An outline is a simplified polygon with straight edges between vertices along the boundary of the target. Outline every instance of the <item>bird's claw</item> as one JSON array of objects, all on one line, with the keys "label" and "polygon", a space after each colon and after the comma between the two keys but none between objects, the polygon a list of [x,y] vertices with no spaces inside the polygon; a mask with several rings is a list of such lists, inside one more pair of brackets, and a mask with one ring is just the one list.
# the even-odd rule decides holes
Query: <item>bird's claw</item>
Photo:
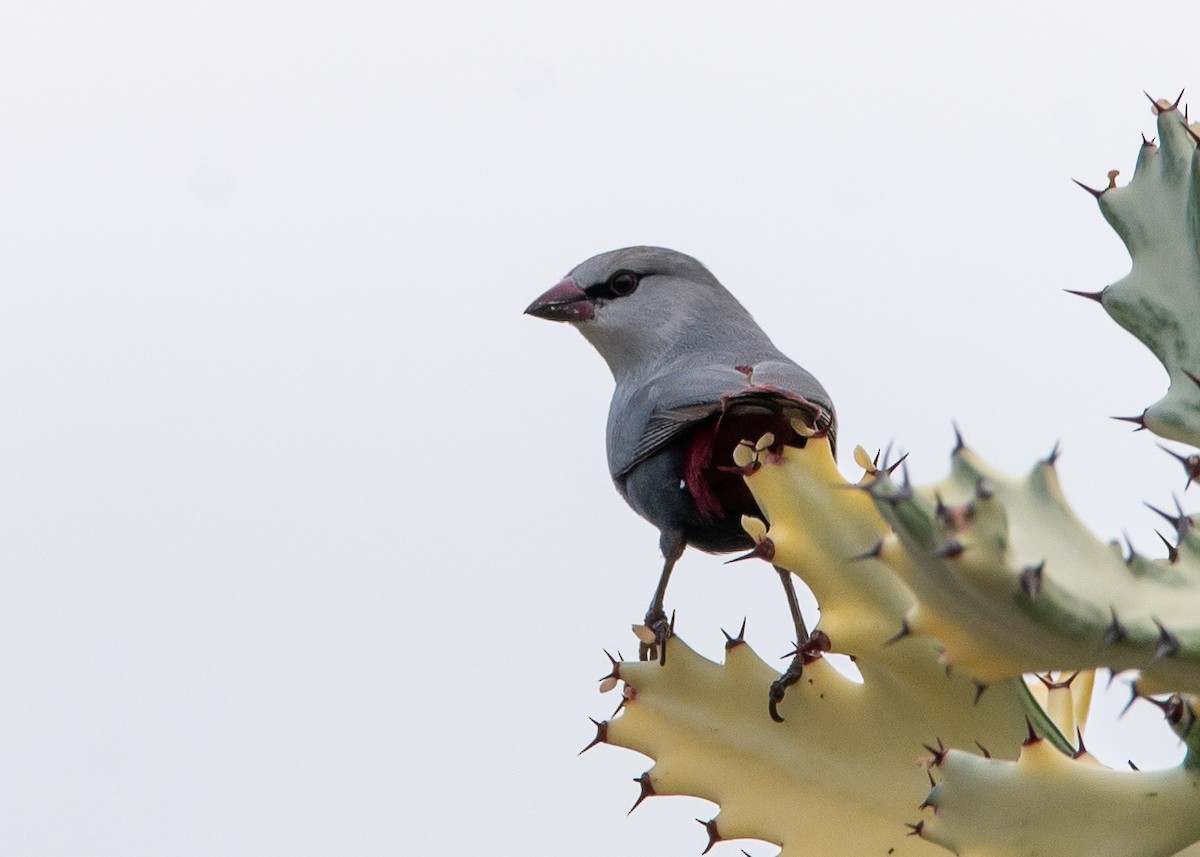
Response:
[{"label": "bird's claw", "polygon": [[784,722],[784,718],[778,713],[778,704],[783,700],[787,688],[799,681],[803,673],[804,666],[814,662],[831,650],[831,640],[824,631],[814,630],[803,643],[798,645],[792,654],[792,660],[787,669],[778,679],[771,684],[769,691],[769,712],[772,720],[778,723]]},{"label": "bird's claw", "polygon": [[667,641],[673,635],[674,615],[669,620],[663,611],[648,613],[640,630],[639,661],[650,661],[657,660],[661,666],[665,666]]},{"label": "bird's claw", "polygon": [[769,713],[772,720],[778,723],[784,722],[784,718],[778,713],[777,706],[784,698],[786,689],[797,682],[801,678],[805,662],[802,654],[797,653],[786,671],[769,686]]}]

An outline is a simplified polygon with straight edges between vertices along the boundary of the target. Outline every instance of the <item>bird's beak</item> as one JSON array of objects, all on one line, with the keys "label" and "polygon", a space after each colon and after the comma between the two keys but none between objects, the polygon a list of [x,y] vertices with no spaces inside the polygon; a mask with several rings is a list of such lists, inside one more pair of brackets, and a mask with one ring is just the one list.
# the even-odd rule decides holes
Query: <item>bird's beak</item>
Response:
[{"label": "bird's beak", "polygon": [[591,319],[594,314],[595,306],[593,302],[579,286],[574,279],[567,278],[547,291],[530,304],[525,313],[543,319],[557,321],[576,322]]}]

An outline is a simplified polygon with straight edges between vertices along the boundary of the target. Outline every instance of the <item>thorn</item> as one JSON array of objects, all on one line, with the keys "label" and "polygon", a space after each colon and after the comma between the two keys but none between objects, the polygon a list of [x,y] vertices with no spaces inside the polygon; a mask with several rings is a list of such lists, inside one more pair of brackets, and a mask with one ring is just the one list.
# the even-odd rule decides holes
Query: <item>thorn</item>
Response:
[{"label": "thorn", "polygon": [[1144,417],[1145,417],[1145,410],[1141,415],[1133,416],[1113,416],[1112,419],[1131,423],[1135,425],[1134,432],[1145,430],[1147,428]]},{"label": "thorn", "polygon": [[1187,480],[1184,491],[1186,491],[1194,481],[1200,480],[1200,454],[1195,454],[1188,456],[1178,453],[1162,444],[1158,444],[1159,448],[1166,452],[1181,463],[1187,476]]},{"label": "thorn", "polygon": [[1188,518],[1181,513],[1178,517],[1167,513],[1147,502],[1143,502],[1145,506],[1171,524],[1175,528],[1176,532],[1185,531],[1188,527]]},{"label": "thorn", "polygon": [[701,853],[701,855],[707,854],[721,839],[717,826],[716,817],[706,822],[700,818],[695,820],[705,827],[709,840],[707,845]]},{"label": "thorn", "polygon": [[1073,759],[1077,759],[1087,754],[1081,729],[1077,725],[1077,747],[1072,756]]},{"label": "thorn", "polygon": [[930,763],[931,766],[939,766],[945,758],[949,751],[940,737],[936,738],[938,747],[936,749],[927,744],[922,745],[932,756]]},{"label": "thorn", "polygon": [[773,541],[769,538],[764,538],[762,541],[758,542],[752,550],[742,555],[726,561],[725,564],[729,564],[755,558],[771,561],[775,555],[775,547]]},{"label": "thorn", "polygon": [[935,490],[935,499],[936,503],[935,508],[935,517],[940,520],[944,520],[948,512],[948,508],[945,504],[939,492]]},{"label": "thorn", "polygon": [[1020,574],[1019,581],[1022,590],[1030,601],[1036,601],[1042,591],[1045,561],[1044,560],[1035,566],[1031,565],[1024,568]]},{"label": "thorn", "polygon": [[803,663],[807,665],[815,662],[831,651],[832,646],[830,637],[823,630],[814,630],[796,653],[803,656]]},{"label": "thorn", "polygon": [[1185,704],[1181,694],[1174,693],[1164,700],[1159,700],[1152,697],[1144,697],[1147,701],[1153,704],[1163,712],[1164,716],[1171,725],[1176,725],[1182,722],[1186,713],[1194,718],[1194,713]]},{"label": "thorn", "polygon": [[[603,650],[610,661],[611,665],[611,669],[609,673],[599,679],[602,686],[601,692],[605,692],[615,686],[616,682],[620,680],[620,661],[612,656],[607,650]],[[603,686],[606,682],[610,683],[608,687]]]},{"label": "thorn", "polygon": [[884,642],[884,647],[889,646],[899,641],[912,634],[912,630],[906,617],[901,620],[901,626],[900,630]]},{"label": "thorn", "polygon": [[1156,533],[1167,549],[1169,562],[1173,564],[1177,562],[1179,558],[1179,552],[1177,546],[1172,545],[1157,529],[1153,531]]},{"label": "thorn", "polygon": [[1181,90],[1180,94],[1172,104],[1168,107],[1163,106],[1159,101],[1150,96],[1148,92],[1143,91],[1152,104],[1152,109],[1156,115],[1176,110],[1184,94],[1184,90]]},{"label": "thorn", "polygon": [[1200,387],[1200,376],[1197,375],[1186,369],[1182,369],[1185,375],[1198,387]]},{"label": "thorn", "polygon": [[1131,566],[1138,555],[1132,544],[1131,540],[1127,531],[1123,531],[1123,535],[1128,552],[1128,553],[1124,560],[1127,566]]},{"label": "thorn", "polygon": [[966,446],[960,429],[956,422],[952,421],[952,426],[955,438],[955,445],[950,455],[956,455],[965,450]]},{"label": "thorn", "polygon": [[1105,191],[1095,189],[1075,179],[1072,179],[1073,182],[1095,197],[1098,201],[1102,196]]},{"label": "thorn", "polygon": [[1028,715],[1026,715],[1025,719],[1027,726],[1028,733],[1026,739],[1022,742],[1022,746],[1030,746],[1039,742],[1043,739],[1038,736]]},{"label": "thorn", "polygon": [[1188,122],[1185,109],[1185,120],[1183,124],[1183,128],[1196,143],[1200,145],[1200,135],[1193,131]]},{"label": "thorn", "polygon": [[1193,522],[1191,518],[1184,513],[1178,497],[1172,494],[1172,498],[1180,520],[1185,529],[1190,529]]},{"label": "thorn", "polygon": [[1134,771],[1140,771],[1140,768],[1136,764],[1131,761],[1133,760],[1127,760],[1128,766]]},{"label": "thorn", "polygon": [[982,475],[977,481],[975,494],[977,498],[983,500],[991,499],[994,495],[994,490]]},{"label": "thorn", "polygon": [[1127,636],[1126,630],[1119,620],[1114,606],[1110,605],[1111,621],[1106,629],[1103,640],[1106,645],[1112,645],[1125,640]]},{"label": "thorn", "polygon": [[732,636],[722,628],[721,630],[726,638],[725,649],[727,651],[745,642],[746,617],[744,617],[739,631],[736,636]]},{"label": "thorn", "polygon": [[963,554],[966,548],[956,540],[951,539],[941,548],[931,555],[936,558],[954,559]]},{"label": "thorn", "polygon": [[1051,451],[1045,460],[1045,465],[1052,467],[1054,466],[1059,456],[1060,450],[1060,443],[1057,439]]},{"label": "thorn", "polygon": [[911,836],[916,836],[920,837],[923,836],[923,831],[925,820],[921,820],[916,823],[905,823],[905,826],[910,827],[910,832],[906,835]]},{"label": "thorn", "polygon": [[863,561],[880,557],[884,546],[884,541],[881,536],[872,548],[865,552],[851,557],[845,561],[848,563]]},{"label": "thorn", "polygon": [[984,693],[988,688],[989,685],[976,679],[972,680],[975,687],[975,691],[972,703],[973,706],[977,706]]},{"label": "thorn", "polygon": [[1141,696],[1136,680],[1130,683],[1131,696],[1129,700],[1122,709],[1118,716],[1118,719],[1123,718],[1132,706]]},{"label": "thorn", "polygon": [[1142,136],[1143,146],[1151,146],[1155,145],[1156,138],[1152,137],[1153,138],[1147,139],[1143,132]]},{"label": "thorn", "polygon": [[1152,620],[1160,631],[1155,651],[1150,663],[1152,665],[1166,658],[1176,655],[1182,646],[1178,637],[1166,629],[1158,619],[1152,616]]},{"label": "thorn", "polygon": [[650,772],[648,770],[638,777],[633,779],[633,781],[639,783],[641,791],[633,805],[627,813],[629,815],[647,798],[656,795],[650,776]]},{"label": "thorn", "polygon": [[937,783],[933,776],[932,771],[929,767],[924,768],[930,784],[931,789],[936,787]]},{"label": "thorn", "polygon": [[607,743],[607,737],[608,721],[599,721],[589,717],[589,719],[595,725],[597,730],[596,735],[577,755],[581,755],[591,749],[598,744]]},{"label": "thorn", "polygon": [[1063,689],[1069,688],[1075,679],[1079,674],[1079,669],[1067,678],[1055,681],[1051,678],[1049,672],[1044,676],[1035,672],[1034,674],[1045,686],[1048,690]]},{"label": "thorn", "polygon": [[[893,464],[886,468],[886,472],[889,476],[906,461],[909,453],[905,453]],[[909,482],[906,466],[903,473],[904,481],[904,486],[907,487]]]},{"label": "thorn", "polygon": [[976,746],[979,748],[985,758],[988,759],[992,758],[990,753],[986,747],[979,742],[975,741]]}]

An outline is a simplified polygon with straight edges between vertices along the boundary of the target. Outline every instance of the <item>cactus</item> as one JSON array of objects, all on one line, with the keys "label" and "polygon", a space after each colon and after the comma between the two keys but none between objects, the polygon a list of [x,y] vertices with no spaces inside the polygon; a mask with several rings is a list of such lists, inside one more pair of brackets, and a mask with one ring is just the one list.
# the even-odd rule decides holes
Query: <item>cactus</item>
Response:
[{"label": "cactus", "polygon": [[[1200,447],[1200,327],[1195,322],[1200,316],[1200,252],[1196,234],[1200,226],[1200,197],[1197,193],[1200,172],[1195,147],[1200,138],[1200,123],[1190,125],[1178,108],[1183,93],[1173,102],[1150,99],[1157,117],[1159,145],[1144,137],[1132,180],[1124,187],[1116,186],[1117,171],[1109,172],[1109,186],[1102,190],[1084,187],[1096,197],[1102,214],[1124,242],[1134,263],[1128,276],[1096,293],[1074,292],[1098,301],[1115,321],[1143,342],[1163,364],[1171,381],[1166,395],[1138,416],[1124,418],[1159,435]],[[1200,475],[1200,457],[1182,458],[1190,480]]]},{"label": "cactus", "polygon": [[[1054,451],[1020,480],[995,471],[958,438],[946,479],[923,488],[910,485],[903,463],[883,464],[856,449],[863,477],[851,484],[837,471],[827,439],[816,437],[800,449],[748,438],[734,458],[767,520],[742,520],[758,547],[751,553],[801,577],[823,608],[820,623],[802,647],[804,674],[779,705],[782,725],[768,717],[765,690],[777,676],[739,634],[727,635],[724,663],[711,662],[674,637],[667,664],[615,661],[601,689],[623,688],[617,716],[598,724],[594,741],[636,750],[656,760],[640,778],[636,806],[652,795],[691,794],[717,802],[721,812],[704,824],[711,848],[719,839],[754,838],[781,844],[784,854],[893,855],[1064,855],[1125,857],[1200,853],[1200,762],[1196,699],[1200,692],[1200,538],[1183,508],[1158,512],[1169,524],[1165,558],[1152,559],[1097,540],[1073,514],[1058,485]],[[1131,274],[1092,297],[1157,355],[1172,376],[1169,394],[1133,421],[1165,438],[1200,444],[1200,176],[1195,132],[1174,102],[1155,102],[1161,148],[1146,140],[1131,184],[1094,191],[1104,216],[1130,248]],[[1156,704],[1187,749],[1181,765],[1164,771],[1112,770],[1084,748],[1086,718],[1096,671],[1137,671],[1129,703]],[[822,656],[827,650],[849,654],[863,677],[859,684],[836,672]],[[1182,462],[1189,484],[1200,476],[1200,456],[1170,452]]]}]

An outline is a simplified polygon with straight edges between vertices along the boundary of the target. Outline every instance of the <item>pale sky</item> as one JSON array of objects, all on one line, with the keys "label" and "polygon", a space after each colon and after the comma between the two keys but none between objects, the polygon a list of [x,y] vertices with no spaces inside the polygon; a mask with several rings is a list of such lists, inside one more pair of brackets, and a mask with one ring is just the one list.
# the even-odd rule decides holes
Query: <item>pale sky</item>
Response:
[{"label": "pale sky", "polygon": [[[611,380],[602,361],[574,331],[521,316],[527,303],[588,255],[636,242],[666,245],[700,257],[753,312],[779,346],[819,376],[838,404],[846,476],[854,445],[903,447],[918,483],[943,477],[955,419],[971,445],[1000,467],[1020,473],[1061,440],[1064,490],[1096,533],[1161,553],[1144,500],[1166,507],[1184,484],[1178,464],[1110,415],[1138,413],[1166,390],[1158,362],[1094,306],[1061,291],[1098,289],[1128,272],[1125,249],[1072,178],[1102,186],[1109,168],[1129,176],[1143,133],[1156,133],[1147,98],[1200,86],[1183,34],[1194,31],[1195,4],[1011,3],[984,13],[974,4],[300,2],[88,3],[9,3],[0,13],[0,649],[0,853],[18,855],[698,854],[712,806],[692,799],[654,799],[626,818],[647,759],[609,746],[575,757],[616,701],[596,694],[607,648],[629,652],[659,567],[656,532],[626,508],[608,481],[602,441]],[[750,644],[770,660],[788,650],[788,620],[770,567],[687,553],[667,594],[684,638],[710,657],[746,615]],[[1113,752],[1151,766],[1161,749],[1135,742]],[[728,843],[713,855],[772,855],[762,843]]]}]

